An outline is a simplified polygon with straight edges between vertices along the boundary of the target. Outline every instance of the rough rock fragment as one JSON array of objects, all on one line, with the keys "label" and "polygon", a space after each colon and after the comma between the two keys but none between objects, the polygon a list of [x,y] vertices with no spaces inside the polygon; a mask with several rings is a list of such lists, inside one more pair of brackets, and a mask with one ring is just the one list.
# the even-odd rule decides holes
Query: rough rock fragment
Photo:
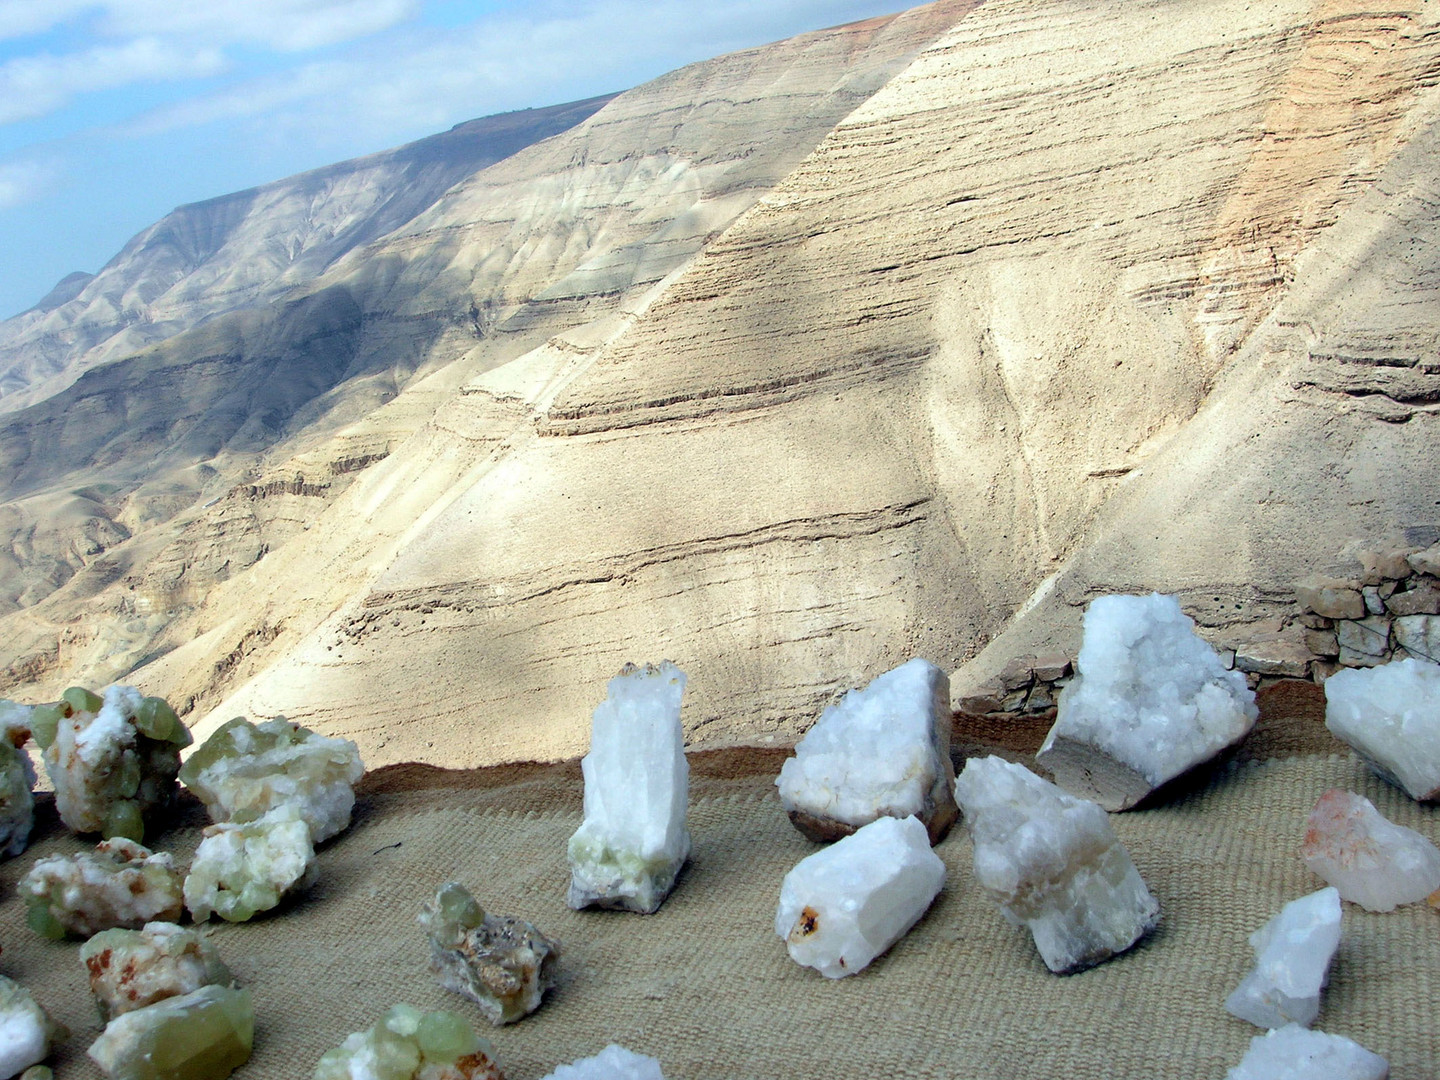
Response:
[{"label": "rough rock fragment", "polygon": [[831,979],[858,973],[901,938],[924,915],[944,884],[947,869],[930,847],[927,830],[917,817],[899,818],[884,816],[799,862],[784,878],[775,920],[775,933],[785,940],[790,956],[799,964],[814,968]]},{"label": "rough rock fragment", "polygon": [[442,986],[475,1002],[489,1021],[498,1026],[521,1019],[541,1006],[543,993],[554,984],[558,945],[529,923],[513,917],[487,915],[464,886],[453,881],[441,887],[422,912],[418,920],[427,933],[431,951],[431,966]]},{"label": "rough rock fragment", "polygon": [[247,921],[258,913],[275,908],[284,896],[309,886],[318,872],[310,831],[297,806],[287,804],[249,823],[218,823],[206,828],[184,883],[184,902],[197,922],[204,922],[214,913],[231,922]]},{"label": "rough rock fragment", "polygon": [[1357,619],[1366,615],[1366,607],[1357,582],[1339,579],[1320,577],[1310,579],[1297,585],[1295,591],[1297,604],[1304,610],[1332,619]]},{"label": "rough rock fragment", "polygon": [[356,743],[349,740],[327,737],[281,718],[255,724],[240,716],[219,727],[182,765],[178,778],[204,802],[214,822],[251,822],[283,804],[298,805],[317,845],[342,831],[349,824],[355,799],[353,787],[364,771]]},{"label": "rough rock fragment", "polygon": [[975,876],[1012,923],[1028,927],[1046,965],[1054,972],[1067,973],[1090,967],[1131,947],[1158,923],[1161,907],[1146,887],[1124,846],[1116,839],[1105,811],[1097,804],[1069,795],[1023,767],[992,756],[969,760],[956,784],[956,796],[973,843]]},{"label": "rough rock fragment", "polygon": [[542,1080],[665,1080],[658,1059],[636,1053],[616,1044],[610,1044],[597,1055],[560,1066]]},{"label": "rough rock fragment", "polygon": [[66,690],[61,702],[36,708],[31,718],[33,736],[43,751],[43,759],[56,795],[56,805],[63,823],[76,832],[142,840],[147,822],[171,806],[176,792],[180,749],[191,742],[190,734],[167,703],[156,697],[145,698],[131,686],[113,685],[100,696],[77,686]]},{"label": "rough rock fragment", "polygon": [[1389,1072],[1386,1060],[1349,1039],[1316,1031],[1292,1024],[1275,1029],[1253,1038],[1249,1048],[1239,1064],[1226,1074],[1226,1080],[1385,1080]]},{"label": "rough rock fragment", "polygon": [[1332,733],[1352,747],[1378,775],[1401,788],[1418,801],[1440,799],[1440,665],[1416,659],[1407,659],[1367,670],[1340,671],[1325,682],[1326,726]]},{"label": "rough rock fragment", "polygon": [[1333,788],[1323,794],[1309,815],[1301,853],[1307,866],[1339,891],[1340,898],[1354,902],[1371,911],[1391,911],[1397,906],[1418,902],[1440,888],[1440,848],[1416,831],[1391,823],[1364,796]]},{"label": "rough rock fragment", "polygon": [[397,1004],[369,1029],[349,1035],[341,1045],[323,1054],[314,1071],[312,1080],[503,1080],[503,1075],[495,1061],[493,1048],[459,1015],[444,1010],[425,1012],[405,1004]]},{"label": "rough rock fragment", "polygon": [[1293,1022],[1308,1027],[1319,1013],[1321,992],[1327,980],[1330,963],[1340,941],[1342,916],[1340,894],[1331,886],[1286,904],[1280,913],[1249,937],[1256,956],[1256,966],[1225,1001],[1227,1011],[1260,1027],[1277,1028]]},{"label": "rough rock fragment", "polygon": [[657,667],[628,665],[608,683],[608,698],[594,709],[591,750],[581,761],[584,780],[584,821],[568,843],[571,877],[567,902],[577,910],[591,905],[650,913],[656,911],[671,890],[692,846],[686,823],[689,769],[684,753],[680,708],[686,676],[668,660]]},{"label": "rough rock fragment", "polygon": [[80,957],[88,972],[91,989],[104,1021],[170,997],[182,996],[208,985],[232,985],[232,976],[208,938],[196,930],[167,922],[148,922],[142,930],[112,929],[96,934],[81,946]]},{"label": "rough rock fragment", "polygon": [[253,1040],[254,1014],[249,990],[210,985],[184,995],[171,998],[122,1014],[109,1022],[101,1036],[88,1048],[88,1054],[110,1080],[222,1080],[250,1058]]},{"label": "rough rock fragment", "polygon": [[120,837],[100,842],[94,854],[52,856],[38,860],[18,884],[18,891],[28,906],[28,925],[45,936],[57,939],[69,934],[84,938],[113,927],[137,929],[151,921],[176,921],[183,912],[182,882],[169,853],[154,853],[140,844]]},{"label": "rough rock fragment", "polygon": [[0,1077],[14,1077],[48,1057],[53,1045],[66,1037],[69,1032],[53,1021],[27,990],[9,978],[0,975]]},{"label": "rough rock fragment", "polygon": [[1245,737],[1259,717],[1253,694],[1240,671],[1227,670],[1216,651],[1194,633],[1194,625],[1173,597],[1153,594],[1146,596],[1104,596],[1092,601],[1084,616],[1084,636],[1077,663],[1077,675],[1060,694],[1057,718],[1035,760],[1053,773],[1059,785],[1112,811],[1133,807],[1160,786],[1210,760]]},{"label": "rough rock fragment", "polygon": [[901,818],[916,815],[926,826],[933,843],[939,843],[958,815],[953,796],[953,770],[949,755],[951,718],[949,680],[942,670],[922,659],[915,659],[874,679],[864,690],[852,690],[826,710],[795,747],[795,756],[784,762],[777,783],[782,803],[794,824],[811,840],[823,842],[837,839],[882,816]]},{"label": "rough rock fragment", "polygon": [[14,856],[23,852],[27,846],[34,819],[34,799],[33,792],[36,776],[32,762],[23,747],[31,735],[31,718],[34,708],[0,698],[0,855]]},{"label": "rough rock fragment", "polygon": [[1411,657],[1440,663],[1440,616],[1423,615],[1397,617],[1393,623],[1393,632],[1397,645],[1405,650]]}]

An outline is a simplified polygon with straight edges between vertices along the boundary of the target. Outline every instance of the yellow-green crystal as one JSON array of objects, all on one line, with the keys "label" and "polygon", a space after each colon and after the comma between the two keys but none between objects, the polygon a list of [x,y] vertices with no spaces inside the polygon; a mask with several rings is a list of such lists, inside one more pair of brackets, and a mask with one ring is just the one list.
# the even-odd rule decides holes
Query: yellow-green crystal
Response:
[{"label": "yellow-green crystal", "polygon": [[111,1080],[222,1080],[248,1059],[252,1050],[254,1021],[250,991],[213,985],[121,1015],[108,1024],[103,1035],[89,1048],[89,1055]]}]

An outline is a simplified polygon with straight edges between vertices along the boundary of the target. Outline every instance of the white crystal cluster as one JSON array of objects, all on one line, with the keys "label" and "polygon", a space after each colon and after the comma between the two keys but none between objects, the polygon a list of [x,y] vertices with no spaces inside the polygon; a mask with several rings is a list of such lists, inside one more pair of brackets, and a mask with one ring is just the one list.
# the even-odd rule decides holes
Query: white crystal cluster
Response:
[{"label": "white crystal cluster", "polygon": [[313,842],[317,845],[348,828],[355,800],[354,785],[365,771],[355,742],[324,736],[282,718],[255,724],[240,716],[217,729],[186,761],[180,771],[180,780],[204,802],[214,822],[250,822],[283,805],[297,805],[311,830]]},{"label": "white crystal cluster", "polygon": [[310,831],[298,805],[285,805],[245,824],[230,822],[207,826],[184,882],[184,902],[197,922],[203,922],[215,914],[230,922],[247,921],[256,914],[275,908],[286,895],[312,884],[318,872]]},{"label": "white crystal cluster", "polygon": [[1023,767],[992,756],[970,759],[956,783],[956,796],[974,846],[974,871],[979,883],[1000,905],[1010,922],[1028,927],[1045,964],[1054,972],[1067,973],[1091,966],[1131,947],[1159,922],[1160,909],[1110,825],[1106,812],[1096,804],[1067,794]]},{"label": "white crystal cluster", "polygon": [[54,1023],[28,991],[7,977],[0,976],[0,1077],[14,1077],[48,1057],[52,1044],[65,1037],[66,1031]]},{"label": "white crystal cluster", "polygon": [[1154,593],[1148,596],[1100,596],[1087,607],[1076,677],[1060,692],[1056,722],[1036,758],[1064,788],[1116,811],[1133,806],[1156,788],[1207,761],[1245,737],[1259,716],[1253,695],[1240,672],[1227,670],[1215,650],[1194,633],[1194,625],[1173,597]]},{"label": "white crystal cluster", "polygon": [[314,1071],[312,1080],[504,1080],[489,1042],[478,1036],[462,1017],[444,1010],[425,1012],[404,1003],[391,1007],[370,1029],[350,1034],[341,1045],[323,1054]]},{"label": "white crystal cluster", "polygon": [[1226,1074],[1226,1080],[1385,1080],[1389,1073],[1388,1061],[1345,1037],[1310,1030],[1298,1025],[1286,1025],[1254,1038],[1240,1063]]},{"label": "white crystal cluster", "polygon": [[1282,911],[1249,937],[1256,958],[1255,967],[1224,1003],[1229,1012],[1260,1027],[1277,1028],[1293,1023],[1308,1027],[1319,1013],[1321,992],[1327,981],[1329,966],[1341,939],[1342,912],[1340,894],[1331,886],[1286,904]]},{"label": "white crystal cluster", "polygon": [[94,854],[56,855],[37,860],[18,885],[18,891],[29,907],[28,920],[32,928],[48,937],[59,938],[67,934],[85,938],[112,927],[136,929],[151,921],[177,921],[183,912],[182,882],[169,853],[154,853],[142,845],[121,837],[100,842]]},{"label": "white crystal cluster", "polygon": [[1378,775],[1400,787],[1416,800],[1440,799],[1440,665],[1412,658],[1365,669],[1355,668],[1338,671],[1324,682],[1327,729],[1354,748]]},{"label": "white crystal cluster", "polygon": [[0,854],[12,857],[23,852],[27,847],[34,820],[34,801],[33,790],[36,779],[34,767],[23,746],[30,737],[33,707],[0,698]]},{"label": "white crystal cluster", "polygon": [[168,922],[150,922],[142,930],[112,929],[96,934],[81,946],[80,957],[88,972],[91,989],[104,1021],[173,996],[185,995],[208,985],[231,985],[232,977],[210,940],[196,930]]},{"label": "white crystal cluster", "polygon": [[795,747],[795,756],[784,763],[777,784],[782,803],[794,823],[810,838],[821,842],[835,839],[883,816],[902,818],[915,815],[927,826],[933,843],[942,838],[957,816],[952,790],[954,776],[949,755],[950,728],[949,679],[942,670],[922,659],[915,659],[874,679],[865,689],[849,691],[839,702],[827,708]]},{"label": "white crystal cluster", "polygon": [[1307,818],[1307,830],[1301,847],[1305,865],[1338,890],[1340,897],[1375,912],[1391,911],[1398,906],[1421,901],[1440,889],[1440,848],[1418,832],[1390,822],[1363,796],[1335,788],[1323,794]]},{"label": "white crystal cluster", "polygon": [[914,816],[899,818],[884,816],[799,862],[784,878],[774,926],[795,961],[833,979],[857,973],[894,944],[921,918],[942,888],[947,873],[944,864],[931,848],[925,826]]},{"label": "white crystal cluster", "polygon": [[686,825],[689,771],[684,751],[680,709],[686,676],[668,660],[657,667],[628,665],[608,684],[608,697],[593,712],[591,751],[581,760],[584,783],[584,821],[568,843],[571,878],[567,903],[577,909],[593,905],[649,913],[659,909],[690,853],[691,841]]},{"label": "white crystal cluster", "polygon": [[253,1045],[254,1015],[250,991],[210,984],[184,995],[170,997],[114,1017],[86,1053],[111,1080],[221,1080],[249,1059]]},{"label": "white crystal cluster", "polygon": [[610,1044],[597,1055],[560,1066],[542,1080],[665,1080],[658,1059],[636,1053],[616,1044]]}]

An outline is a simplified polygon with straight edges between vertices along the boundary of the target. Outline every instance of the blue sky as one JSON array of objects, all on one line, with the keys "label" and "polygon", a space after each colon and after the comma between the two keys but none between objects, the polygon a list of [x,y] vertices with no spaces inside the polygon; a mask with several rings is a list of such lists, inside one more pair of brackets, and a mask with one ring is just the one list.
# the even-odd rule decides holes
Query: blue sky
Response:
[{"label": "blue sky", "polygon": [[411,140],[487,114],[569,101],[633,86],[683,64],[802,32],[904,8],[906,0],[615,0],[0,0],[0,319],[35,304],[66,272],[98,270],[131,236],[175,207]]}]

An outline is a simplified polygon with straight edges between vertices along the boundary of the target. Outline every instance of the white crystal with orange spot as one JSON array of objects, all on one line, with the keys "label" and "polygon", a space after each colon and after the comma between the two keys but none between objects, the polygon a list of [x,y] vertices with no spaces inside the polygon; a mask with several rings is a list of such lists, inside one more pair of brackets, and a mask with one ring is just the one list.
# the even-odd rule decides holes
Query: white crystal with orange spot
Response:
[{"label": "white crystal with orange spot", "polygon": [[1363,796],[1334,788],[1323,794],[1308,817],[1302,853],[1306,866],[1340,891],[1340,896],[1371,911],[1382,912],[1425,899],[1440,888],[1440,848],[1416,831],[1390,822]]}]

